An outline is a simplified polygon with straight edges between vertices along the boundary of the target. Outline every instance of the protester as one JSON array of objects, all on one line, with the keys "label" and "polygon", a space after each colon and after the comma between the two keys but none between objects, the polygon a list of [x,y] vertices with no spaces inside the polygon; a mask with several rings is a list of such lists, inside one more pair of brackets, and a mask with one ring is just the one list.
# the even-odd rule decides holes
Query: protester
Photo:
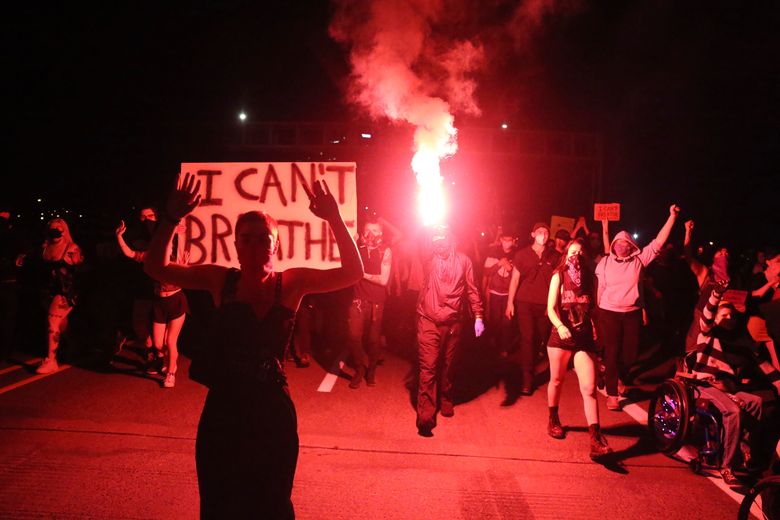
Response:
[{"label": "protester", "polygon": [[550,363],[550,380],[548,386],[548,403],[549,411],[548,434],[555,439],[562,439],[566,436],[560,421],[558,411],[562,385],[572,356],[577,375],[590,437],[590,455],[594,460],[612,451],[601,431],[596,393],[596,366],[594,360],[595,346],[594,339],[595,331],[590,312],[595,304],[593,275],[586,269],[583,257],[583,246],[578,242],[570,242],[564,249],[564,253],[552,277],[548,294],[547,313],[553,326],[547,346],[547,351]]},{"label": "protester", "polygon": [[[141,271],[138,275],[134,287],[134,295],[132,305],[132,325],[136,341],[143,343],[147,353],[147,364],[151,365],[154,361],[152,334],[152,308],[155,297],[154,281]],[[140,207],[138,214],[138,219],[142,227],[142,234],[131,246],[137,251],[144,251],[148,249],[149,242],[157,225],[157,212],[152,206]]]},{"label": "protester", "polygon": [[[531,237],[534,243],[516,252],[505,313],[510,320],[516,312],[520,333],[520,345],[519,356],[522,381],[519,393],[523,395],[531,395],[534,390],[534,381],[535,361],[541,353],[549,335],[549,322],[546,313],[548,288],[553,271],[560,257],[559,253],[552,247],[548,247],[549,227],[546,223],[540,222],[532,226]],[[507,393],[507,400],[511,402],[517,396],[518,390],[514,384],[508,384]]]},{"label": "protester", "polygon": [[556,231],[554,238],[554,247],[558,254],[562,255],[566,246],[571,240],[572,235],[565,229],[561,228]]},{"label": "protester", "polygon": [[640,328],[642,324],[642,304],[640,296],[640,276],[643,268],[655,259],[668,238],[680,210],[677,205],[672,205],[669,210],[669,217],[654,240],[641,250],[628,232],[620,231],[612,241],[609,254],[600,261],[595,272],[598,279],[599,336],[604,348],[606,389],[608,395],[607,408],[611,410],[620,410],[618,391],[619,378],[626,384],[628,370],[637,357]]},{"label": "protester", "polygon": [[[151,309],[152,333],[152,349],[147,349],[147,373],[152,374],[164,373],[163,388],[171,388],[175,386],[178,363],[178,339],[189,309],[187,298],[181,287],[168,283],[154,281],[154,296]],[[184,249],[184,226],[180,224],[176,229],[173,237],[170,255],[170,262],[183,265],[187,263],[189,255]],[[125,224],[122,220],[116,231],[117,242],[124,255],[138,262],[143,262],[147,252],[132,250],[124,240],[123,236],[126,230]]]},{"label": "protester", "polygon": [[249,515],[259,518],[294,518],[291,494],[298,453],[297,422],[294,405],[289,395],[282,365],[290,339],[296,310],[305,294],[334,291],[355,284],[363,275],[360,255],[340,215],[338,205],[324,183],[316,182],[309,194],[311,212],[329,223],[340,252],[342,267],[328,270],[297,268],[278,273],[273,267],[279,242],[277,224],[273,218],[259,210],[241,214],[235,224],[235,243],[240,270],[211,264],[179,265],[169,262],[170,245],[175,227],[200,203],[200,183],[188,172],[170,196],[145,261],[145,271],[155,279],[185,288],[209,291],[217,309],[211,332],[211,342],[202,359],[193,359],[190,374],[209,387],[196,438],[196,455],[202,518],[240,518]]},{"label": "protester", "polygon": [[[698,331],[698,325],[713,289],[722,285],[729,285],[731,278],[729,271],[730,267],[730,255],[728,249],[720,246],[715,252],[712,258],[711,267],[701,260],[701,256],[696,254],[693,249],[693,232],[695,228],[695,221],[691,219],[684,222],[685,232],[683,245],[684,257],[691,271],[695,277],[698,287],[698,297],[693,309],[693,316],[688,331],[688,335],[686,339],[686,352],[697,345],[696,338]],[[675,294],[669,298],[679,300],[681,295]]]},{"label": "protester", "polygon": [[362,236],[358,237],[358,247],[364,267],[363,277],[354,287],[353,299],[348,312],[348,323],[349,347],[355,372],[349,385],[350,389],[357,389],[364,378],[368,386],[374,386],[376,382],[376,370],[380,349],[380,336],[392,260],[391,250],[383,242],[383,226],[375,217],[365,222]]},{"label": "protester", "polygon": [[509,228],[502,225],[499,229],[498,244],[493,245],[487,252],[483,273],[483,291],[486,300],[487,324],[496,351],[499,355],[504,357],[508,355],[512,349],[513,331],[512,322],[505,314],[514,259],[516,252],[515,237]]},{"label": "protester", "polygon": [[478,338],[484,331],[482,300],[475,284],[472,263],[468,256],[455,250],[454,236],[445,226],[438,226],[433,231],[431,241],[433,253],[424,264],[425,280],[417,305],[417,329],[419,372],[417,400],[417,421],[418,435],[431,438],[436,422],[437,403],[442,416],[451,418],[454,414],[451,368],[461,333],[462,310],[467,300],[474,317],[474,332]]},{"label": "protester", "polygon": [[[42,259],[42,271],[45,278],[42,296],[44,307],[48,309],[47,316],[48,329],[47,333],[48,353],[36,370],[37,374],[48,374],[59,369],[57,358],[61,337],[68,327],[68,317],[77,303],[79,291],[77,268],[84,260],[81,249],[73,240],[67,222],[61,218],[54,218],[47,223],[46,236],[38,258],[30,259],[34,262]],[[22,256],[19,260],[20,265],[27,260]]]},{"label": "protester", "polygon": [[[695,221],[691,219],[685,222],[685,233],[683,242],[685,258],[689,265],[691,270],[697,278],[698,284],[704,294],[706,300],[714,285],[723,280],[727,281],[731,279],[728,270],[729,251],[725,248],[720,248],[714,253],[711,268],[704,264],[693,252],[692,241],[693,231],[695,227]],[[708,284],[711,286],[705,288]]]},{"label": "protester", "polygon": [[689,371],[694,377],[707,383],[698,387],[701,397],[710,401],[721,413],[724,434],[723,443],[723,466],[720,474],[727,485],[739,485],[740,481],[734,473],[750,452],[750,445],[746,443],[740,448],[743,430],[757,434],[762,416],[763,401],[761,397],[746,390],[744,383],[750,376],[761,374],[780,392],[780,374],[770,363],[757,359],[750,346],[742,346],[729,340],[735,334],[729,334],[736,326],[736,311],[733,304],[722,299],[728,284],[722,279],[712,290],[698,324],[698,331]]}]

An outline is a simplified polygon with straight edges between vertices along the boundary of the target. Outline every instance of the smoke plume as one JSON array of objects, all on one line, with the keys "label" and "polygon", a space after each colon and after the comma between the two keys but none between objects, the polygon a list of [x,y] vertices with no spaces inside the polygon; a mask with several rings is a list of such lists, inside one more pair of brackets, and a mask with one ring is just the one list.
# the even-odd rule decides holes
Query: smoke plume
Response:
[{"label": "smoke plume", "polygon": [[329,28],[330,36],[348,48],[351,74],[347,95],[350,102],[362,108],[373,118],[407,123],[415,127],[412,166],[420,186],[420,208],[431,214],[422,216],[429,223],[443,217],[444,206],[439,161],[457,152],[455,114],[479,116],[481,111],[476,99],[477,87],[475,76],[486,63],[487,45],[495,55],[507,53],[498,42],[505,42],[517,52],[541,26],[548,15],[562,14],[571,11],[581,0],[528,0],[521,2],[505,0],[333,0],[334,15]]},{"label": "smoke plume", "polygon": [[338,0],[330,30],[333,38],[349,47],[352,73],[348,95],[351,102],[364,108],[373,117],[406,122],[414,126],[415,155],[411,163],[421,187],[421,199],[432,197],[437,200],[426,200],[428,207],[437,211],[444,208],[440,193],[441,178],[439,168],[439,160],[457,151],[454,111],[478,116],[481,112],[475,99],[476,85],[470,74],[478,70],[483,61],[483,50],[478,41],[449,39],[441,34],[434,34],[433,28],[449,4],[441,0]]}]

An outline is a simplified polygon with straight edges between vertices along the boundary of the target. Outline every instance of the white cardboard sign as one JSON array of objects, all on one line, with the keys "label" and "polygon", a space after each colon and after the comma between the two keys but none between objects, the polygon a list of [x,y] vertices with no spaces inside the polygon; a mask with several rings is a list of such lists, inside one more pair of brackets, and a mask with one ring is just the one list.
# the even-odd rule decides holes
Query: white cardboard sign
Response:
[{"label": "white cardboard sign", "polygon": [[233,235],[236,218],[242,213],[255,210],[263,210],[278,221],[280,246],[277,252],[275,268],[281,270],[293,267],[331,268],[340,266],[340,258],[333,234],[327,223],[309,212],[309,200],[303,187],[304,182],[310,189],[316,180],[324,180],[338,203],[343,218],[353,236],[356,228],[357,207],[356,184],[356,164],[343,162],[288,162],[284,163],[181,163],[181,175],[192,173],[201,181],[201,203],[186,219],[186,247],[190,252],[190,264],[214,263],[225,266],[238,267]]}]

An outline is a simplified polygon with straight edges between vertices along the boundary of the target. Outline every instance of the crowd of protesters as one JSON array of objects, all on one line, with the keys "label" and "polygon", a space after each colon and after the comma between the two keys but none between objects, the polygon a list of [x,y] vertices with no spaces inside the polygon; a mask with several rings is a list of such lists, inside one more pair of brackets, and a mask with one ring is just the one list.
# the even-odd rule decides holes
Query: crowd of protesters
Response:
[{"label": "crowd of protesters", "polygon": [[[570,365],[574,367],[592,440],[591,456],[611,452],[600,430],[596,391],[604,389],[607,410],[618,411],[634,387],[659,382],[680,372],[744,383],[750,362],[759,367],[769,387],[778,387],[780,324],[780,251],[767,246],[745,253],[697,242],[694,220],[678,222],[680,208],[672,205],[655,238],[643,245],[623,229],[611,235],[607,220],[590,225],[580,216],[572,230],[554,230],[543,219],[531,226],[505,223],[485,232],[456,235],[401,229],[376,216],[363,219],[356,241],[364,268],[363,278],[354,286],[324,294],[306,294],[299,309],[287,359],[303,369],[315,360],[324,366],[341,357],[347,359],[349,387],[381,386],[381,367],[386,353],[392,352],[419,365],[417,396],[419,434],[430,436],[437,414],[454,415],[451,364],[459,337],[490,359],[491,377],[503,380],[506,397],[501,405],[510,406],[546,382],[549,411],[548,434],[555,439],[566,437],[558,413],[562,383]],[[84,241],[74,240],[65,218],[48,220],[42,237],[16,226],[12,214],[0,211],[2,239],[0,348],[7,359],[16,347],[44,357],[36,369],[40,374],[55,371],[63,358],[98,352],[109,360],[129,343],[143,352],[140,369],[161,377],[161,387],[173,388],[175,381],[178,332],[183,331],[182,351],[196,353],[201,320],[184,320],[187,313],[214,313],[200,293],[150,279],[142,270],[142,261],[158,221],[153,207],[141,208],[133,223],[107,222]],[[738,450],[732,441],[724,465],[724,481],[734,483],[733,470],[750,460],[748,450]],[[722,409],[723,417],[740,417],[740,410],[760,419],[760,404],[744,397],[742,407]],[[172,261],[187,264],[182,239],[168,252]],[[457,291],[439,295],[436,305],[447,306],[447,317],[439,319],[431,291]],[[440,346],[445,350],[443,380],[436,367]],[[475,321],[474,335],[459,328],[467,320]],[[447,261],[458,274],[447,279]],[[723,390],[735,396],[744,389],[732,387]],[[76,221],[73,235],[81,237]]]}]

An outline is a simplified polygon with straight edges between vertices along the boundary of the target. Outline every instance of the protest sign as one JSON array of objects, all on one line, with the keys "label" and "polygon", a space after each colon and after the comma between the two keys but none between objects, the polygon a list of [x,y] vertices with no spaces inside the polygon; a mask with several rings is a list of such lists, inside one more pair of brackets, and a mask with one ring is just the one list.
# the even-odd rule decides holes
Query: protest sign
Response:
[{"label": "protest sign", "polygon": [[274,267],[279,270],[295,267],[308,267],[322,269],[338,267],[340,263],[338,248],[328,223],[309,212],[309,200],[302,185],[311,188],[316,180],[324,180],[338,203],[343,218],[351,234],[355,234],[357,211],[356,182],[356,164],[341,162],[286,162],[282,163],[182,163],[180,174],[192,173],[200,180],[201,203],[186,219],[186,247],[190,252],[190,264],[214,263],[225,266],[238,267],[233,226],[239,214],[259,209],[273,217],[279,225],[279,246]]},{"label": "protest sign", "polygon": [[603,220],[614,221],[620,221],[620,203],[596,203],[594,206],[594,220],[598,222]]},{"label": "protest sign", "polygon": [[575,224],[575,219],[573,218],[555,215],[551,217],[550,233],[550,237],[554,237],[556,233],[559,229],[563,229],[570,233],[572,232]]}]

